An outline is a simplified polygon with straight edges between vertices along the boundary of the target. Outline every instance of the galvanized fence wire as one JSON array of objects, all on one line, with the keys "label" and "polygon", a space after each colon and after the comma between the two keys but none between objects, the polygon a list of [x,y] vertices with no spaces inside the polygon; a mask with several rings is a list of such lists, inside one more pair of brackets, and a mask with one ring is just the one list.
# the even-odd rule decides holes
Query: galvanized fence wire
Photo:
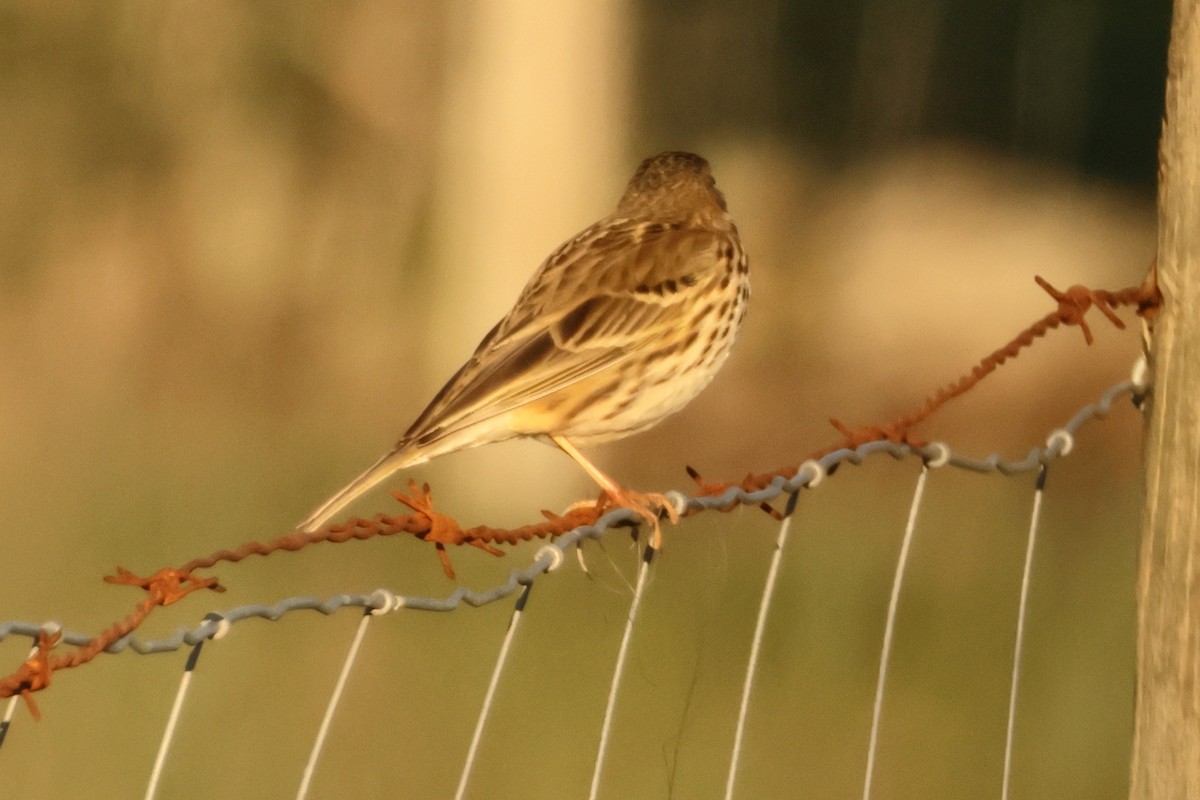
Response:
[{"label": "galvanized fence wire", "polygon": [[[680,512],[728,510],[737,505],[761,506],[784,498],[784,512],[776,512],[780,527],[764,586],[746,666],[724,791],[727,800],[736,796],[737,778],[758,659],[783,552],[801,488],[815,488],[842,463],[857,464],[886,452],[898,460],[916,455],[922,462],[895,571],[885,627],[864,772],[863,799],[870,800],[890,652],[908,552],[917,529],[917,519],[930,469],[951,466],[975,472],[1009,475],[1037,471],[1034,503],[1021,586],[1007,719],[1001,795],[1008,797],[1016,708],[1032,558],[1048,463],[1071,452],[1077,432],[1089,421],[1106,416],[1117,402],[1128,397],[1137,405],[1146,391],[1144,363],[1138,362],[1131,380],[1116,384],[1049,434],[1044,445],[1032,448],[1024,458],[1012,461],[994,453],[981,460],[957,453],[940,441],[920,446],[884,440],[838,450],[802,463],[791,477],[778,476],[759,491],[733,487],[716,496],[688,497],[676,491],[667,494]],[[143,796],[148,800],[156,798],[161,777],[203,643],[224,637],[235,624],[250,619],[277,621],[297,610],[315,610],[329,616],[346,607],[364,610],[329,699],[295,796],[299,800],[308,797],[316,767],[371,618],[402,610],[452,611],[464,604],[481,607],[522,590],[500,648],[457,785],[455,798],[465,797],[495,695],[530,587],[537,579],[560,565],[568,549],[639,517],[629,510],[616,509],[541,546],[527,566],[512,570],[504,583],[479,592],[462,586],[442,598],[409,596],[381,588],[369,594],[343,594],[328,598],[290,597],[271,605],[245,605],[207,615],[199,626],[178,629],[167,639],[142,641],[131,633],[113,642],[105,652],[168,653],[191,647]],[[653,549],[646,547],[613,671],[588,796],[599,797],[613,719],[638,610],[651,564]],[[58,623],[11,622],[0,623],[0,640],[22,634],[35,640],[59,633],[64,643],[81,646],[93,640],[86,635],[61,629]],[[9,727],[17,695],[8,702],[0,728],[0,743]]]},{"label": "galvanized fence wire", "polygon": [[[116,640],[104,650],[111,654],[130,652],[143,655],[174,652],[208,640],[222,638],[232,626],[250,619],[277,621],[297,611],[315,611],[328,616],[348,607],[381,613],[403,610],[454,611],[464,604],[479,607],[501,600],[540,578],[561,563],[567,553],[584,539],[596,539],[613,528],[639,522],[641,518],[628,509],[615,509],[601,516],[595,524],[580,526],[541,546],[526,566],[511,570],[504,582],[483,590],[459,586],[445,596],[413,596],[382,588],[369,593],[346,593],[328,597],[294,596],[269,604],[248,604],[209,613],[198,626],[177,628],[168,638],[145,640],[131,634]],[[735,505],[756,506],[790,496],[842,464],[862,464],[866,459],[886,454],[898,459],[915,456],[972,472],[1010,475],[1031,472],[1070,451],[1075,434],[1089,421],[1106,417],[1115,403],[1128,397],[1138,401],[1145,386],[1128,379],[1109,388],[1096,401],[1081,408],[1065,424],[1051,432],[1044,445],[1032,448],[1022,459],[1008,459],[994,453],[980,459],[959,453],[940,441],[921,446],[878,440],[850,449],[840,449],[803,464],[791,478],[777,477],[765,488],[751,492],[735,486],[717,496],[686,496],[674,490],[667,497],[689,511],[725,510]],[[0,621],[0,642],[15,635],[36,639],[48,629],[57,629],[57,622]],[[74,646],[85,646],[94,638],[89,634],[63,629],[61,643]]]}]

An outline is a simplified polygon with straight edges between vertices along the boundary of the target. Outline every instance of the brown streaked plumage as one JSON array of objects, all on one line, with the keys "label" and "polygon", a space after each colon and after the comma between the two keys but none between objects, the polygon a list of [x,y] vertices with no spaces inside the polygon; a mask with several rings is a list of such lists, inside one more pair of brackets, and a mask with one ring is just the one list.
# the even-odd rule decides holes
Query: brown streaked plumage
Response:
[{"label": "brown streaked plumage", "polygon": [[690,153],[669,152],[644,160],[634,175],[614,212],[563,244],[546,259],[523,290],[510,312],[497,324],[391,450],[321,506],[298,529],[316,531],[349,504],[396,471],[454,451],[520,436],[543,436],[552,440],[599,482],[613,503],[632,507],[657,526],[657,505],[676,518],[661,495],[642,495],[622,489],[582,456],[574,446],[616,439],[646,429],[685,406],[711,381],[726,359],[746,310],[749,293],[748,263],[737,232],[705,159]]}]

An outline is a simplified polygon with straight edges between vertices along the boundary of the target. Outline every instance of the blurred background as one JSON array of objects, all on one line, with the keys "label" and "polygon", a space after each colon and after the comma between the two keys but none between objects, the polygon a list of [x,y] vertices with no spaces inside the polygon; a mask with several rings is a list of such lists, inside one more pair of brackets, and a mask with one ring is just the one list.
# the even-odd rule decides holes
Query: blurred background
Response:
[{"label": "blurred background", "polygon": [[[639,159],[666,149],[693,149],[709,158],[750,253],[755,295],[729,366],[697,402],[652,432],[594,450],[597,461],[630,486],[689,489],[685,463],[716,481],[792,463],[836,439],[830,416],[856,427],[902,414],[1053,307],[1032,278],[1115,289],[1140,282],[1155,250],[1154,192],[1170,4],[1088,0],[782,0],[570,3],[312,2],[22,2],[0,1],[0,471],[5,524],[0,619],[60,620],[72,630],[99,631],[142,598],[99,581],[118,564],[143,573],[224,547],[281,534],[392,444],[509,305],[540,261],[562,241],[611,210]],[[1124,405],[1050,470],[1047,517],[1034,574],[1026,686],[1017,715],[1014,797],[1124,798],[1133,690],[1133,628],[1140,419]],[[1032,479],[935,473],[900,617],[876,782],[878,798],[966,798],[998,792],[1015,609]],[[917,463],[887,461],[849,470],[802,500],[752,708],[740,797],[858,796],[884,608]],[[668,530],[618,717],[605,797],[720,797],[744,659],[775,527],[764,514],[748,509]],[[314,786],[314,797],[445,797],[451,793],[510,605],[438,614],[403,613],[374,624]],[[538,585],[481,759],[475,798],[582,796],[637,556],[620,533],[588,548],[591,579],[571,565]],[[243,625],[205,653],[162,796],[291,797],[356,614]],[[0,786],[30,796],[140,796],[183,659],[121,655],[57,677],[35,726],[21,713],[0,757]],[[967,453],[1020,456],[1127,371],[1140,343],[1096,317],[1090,350],[1076,330],[1057,333],[921,428]],[[217,607],[388,587],[408,595],[450,592],[431,548],[399,540],[348,544],[219,569],[227,594],[194,597],[153,617],[142,635],[155,639]],[[559,452],[532,441],[447,456],[410,476],[433,484],[439,508],[467,524],[520,525],[596,491]],[[488,588],[536,549],[524,546],[504,559],[455,551],[461,583]],[[3,673],[21,663],[28,641],[0,641]],[[382,490],[359,507],[364,515],[397,508]]]}]

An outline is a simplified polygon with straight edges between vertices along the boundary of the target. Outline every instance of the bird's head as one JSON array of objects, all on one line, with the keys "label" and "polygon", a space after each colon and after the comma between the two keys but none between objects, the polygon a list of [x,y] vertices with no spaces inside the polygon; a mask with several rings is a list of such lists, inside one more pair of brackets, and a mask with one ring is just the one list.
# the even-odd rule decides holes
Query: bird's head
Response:
[{"label": "bird's head", "polygon": [[725,199],[717,188],[708,163],[704,158],[689,152],[664,152],[643,161],[630,181],[617,209],[617,215],[637,218],[642,217],[664,220],[682,220],[698,216],[723,216],[727,210]]}]

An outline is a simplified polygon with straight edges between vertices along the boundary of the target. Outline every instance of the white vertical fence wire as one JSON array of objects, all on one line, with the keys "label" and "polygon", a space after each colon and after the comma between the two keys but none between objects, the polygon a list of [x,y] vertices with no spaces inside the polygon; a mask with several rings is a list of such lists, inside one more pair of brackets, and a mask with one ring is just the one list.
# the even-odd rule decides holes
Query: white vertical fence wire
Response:
[{"label": "white vertical fence wire", "polygon": [[1032,567],[1044,493],[1047,469],[1044,463],[1038,474],[1034,496],[1021,583],[1020,596],[1016,627],[1009,702],[1007,717],[1001,800],[1009,799],[1016,708],[1019,688],[1020,671],[1025,633],[1025,628]]},{"label": "white vertical fence wire", "polygon": [[[186,661],[177,691],[172,704],[151,771],[144,796],[144,800],[152,800],[156,797],[163,769],[173,741],[184,703],[188,695],[195,669],[203,646],[206,640],[202,640],[194,645]],[[217,615],[209,614],[205,619],[214,619]]]},{"label": "white vertical fence wire", "polygon": [[603,719],[588,798],[594,800],[598,797],[616,703],[628,655],[629,645],[643,595],[649,570],[655,550],[647,544],[639,569],[633,596],[618,652]]},{"label": "white vertical fence wire", "polygon": [[903,539],[895,570],[887,613],[869,736],[867,757],[862,796],[864,800],[869,800],[871,795],[881,716],[892,647],[900,593],[906,569],[911,543],[914,537],[918,513],[923,500],[930,462],[926,461],[923,465],[915,488]]},{"label": "white vertical fence wire", "polygon": [[[772,602],[783,553],[788,539],[790,527],[799,494],[797,490],[790,496],[777,536],[761,598],[744,677],[724,795],[725,800],[732,800],[743,743],[750,699],[770,607]],[[815,479],[807,485],[813,486],[817,483]]]},{"label": "white vertical fence wire", "polygon": [[495,693],[502,673],[506,665],[511,646],[531,590],[531,584],[527,584],[518,597],[499,651],[496,663],[492,672],[479,715],[474,730],[454,797],[457,800],[464,798],[471,774],[473,770],[482,736],[493,705]]},{"label": "white vertical fence wire", "polygon": [[322,751],[335,713],[345,689],[351,669],[356,660],[369,623],[376,610],[370,609],[363,614],[358,625],[318,730],[311,752],[304,769],[301,781],[296,794],[296,800],[304,800],[308,795],[317,762]]}]

